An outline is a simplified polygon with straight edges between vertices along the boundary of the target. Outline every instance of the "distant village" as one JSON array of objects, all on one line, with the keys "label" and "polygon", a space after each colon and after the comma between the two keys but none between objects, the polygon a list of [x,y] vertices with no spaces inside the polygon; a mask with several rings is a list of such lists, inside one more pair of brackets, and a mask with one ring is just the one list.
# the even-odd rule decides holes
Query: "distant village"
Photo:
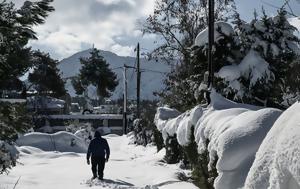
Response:
[{"label": "distant village", "polygon": [[[109,99],[105,99],[101,105],[95,100],[85,97],[70,97],[70,95],[66,95],[63,100],[45,95],[38,95],[36,91],[30,90],[26,92],[26,98],[24,98],[21,92],[5,90],[0,90],[0,102],[8,102],[14,104],[18,103],[25,104],[26,110],[32,117],[32,121],[35,131],[49,133],[54,133],[60,131],[65,131],[70,124],[74,124],[83,127],[91,126],[94,129],[100,129],[104,134],[108,134],[112,133],[121,135],[125,132],[123,126],[123,108],[115,102],[113,102]],[[131,116],[126,117],[130,126],[131,120]]]}]

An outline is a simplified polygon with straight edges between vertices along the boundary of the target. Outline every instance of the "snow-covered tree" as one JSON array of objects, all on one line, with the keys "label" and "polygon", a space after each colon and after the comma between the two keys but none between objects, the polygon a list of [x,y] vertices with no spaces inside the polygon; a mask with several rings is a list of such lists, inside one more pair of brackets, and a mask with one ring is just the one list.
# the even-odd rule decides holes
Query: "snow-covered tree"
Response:
[{"label": "snow-covered tree", "polygon": [[[159,45],[148,55],[153,58],[163,58],[170,63],[171,60],[178,60],[188,65],[190,58],[189,48],[193,45],[195,37],[207,26],[207,11],[208,1],[190,0],[155,0],[154,13],[147,18],[142,30],[146,34],[155,34],[161,37],[162,42],[156,43]],[[233,10],[233,0],[215,0],[215,17],[218,21],[228,19],[224,15]]]},{"label": "snow-covered tree", "polygon": [[[37,39],[36,34],[33,30],[33,26],[44,23],[45,19],[48,15],[48,13],[53,11],[55,9],[50,4],[53,0],[41,0],[33,2],[27,0],[22,7],[17,9],[11,1],[8,2],[5,0],[0,2],[0,90],[11,90],[15,89],[20,90],[23,88],[23,84],[19,78],[27,72],[31,66],[30,55],[30,47],[27,47],[28,41],[32,39]],[[30,121],[29,120],[24,105],[14,104],[10,104],[1,102],[0,107],[0,174],[7,171],[7,169],[14,165],[17,157],[10,151],[8,143],[9,143],[17,138],[17,134],[24,132],[28,129]]]},{"label": "snow-covered tree", "polygon": [[233,99],[239,101],[258,105],[282,108],[283,97],[287,92],[292,90],[292,94],[298,91],[295,82],[291,88],[290,84],[291,76],[291,71],[299,65],[295,62],[300,51],[298,46],[299,40],[294,34],[296,28],[290,25],[287,19],[287,14],[284,9],[280,9],[275,17],[269,17],[263,12],[263,17],[259,19],[255,17],[249,24],[240,19],[238,14],[236,15],[235,20],[237,36],[241,47],[241,53],[243,53],[244,57],[240,63],[236,65],[222,67],[219,71],[217,75],[225,81],[225,87],[220,90],[224,94],[233,93],[234,95]]},{"label": "snow-covered tree", "polygon": [[6,172],[8,168],[10,168],[15,165],[16,160],[17,156],[13,150],[13,148],[10,144],[17,138],[19,133],[25,133],[31,126],[31,121],[26,111],[25,105],[23,104],[13,104],[6,102],[0,102],[0,174]]},{"label": "snow-covered tree", "polygon": [[[143,32],[146,34],[156,34],[161,39],[156,48],[149,55],[150,58],[163,59],[170,63],[175,65],[175,69],[168,75],[165,83],[166,87],[164,91],[156,94],[162,98],[162,102],[180,110],[184,110],[191,107],[197,103],[197,99],[194,98],[193,90],[190,86],[191,80],[190,76],[195,74],[195,66],[192,61],[191,52],[190,47],[194,44],[194,40],[198,34],[200,32],[206,28],[207,24],[207,6],[208,1],[188,0],[183,1],[181,0],[156,0],[155,5],[154,14],[150,15],[143,26]],[[217,21],[227,20],[229,12],[234,9],[234,3],[230,0],[223,1],[222,0],[215,1],[216,6],[215,17]],[[197,78],[193,78],[192,79],[197,80]]]},{"label": "snow-covered tree", "polygon": [[95,86],[97,89],[97,94],[102,97],[109,97],[114,90],[118,83],[116,74],[109,68],[109,65],[104,58],[100,55],[100,51],[98,49],[94,48],[90,53],[90,57],[86,58],[81,58],[80,61],[82,65],[82,67],[78,76],[73,79],[72,83],[75,89],[77,94],[81,94],[85,91],[86,91],[88,86],[91,85]]},{"label": "snow-covered tree", "polygon": [[8,169],[10,169],[14,166],[16,165],[17,153],[14,147],[5,142],[0,140],[0,174],[7,173],[8,171]]},{"label": "snow-covered tree", "polygon": [[163,143],[157,134],[157,129],[154,123],[153,122],[156,111],[157,105],[158,102],[156,101],[143,100],[140,104],[142,108],[140,114],[140,119],[135,119],[133,123],[133,127],[134,141],[135,144],[142,145],[146,146],[147,144],[154,143],[159,151],[162,147]]},{"label": "snow-covered tree", "polygon": [[[242,55],[240,51],[240,45],[236,37],[234,30],[231,25],[225,22],[215,22],[213,58],[214,70],[217,73],[223,66],[229,66],[237,64],[242,59]],[[207,81],[204,81],[208,75],[207,76],[208,64],[208,59],[207,55],[208,47],[208,30],[207,28],[200,33],[199,33],[195,40],[195,45],[193,53],[194,54],[193,59],[194,71],[195,69],[194,75],[190,76],[190,84],[193,91],[194,96],[199,102],[203,101],[203,90],[205,90],[207,86]],[[217,79],[214,83],[214,87],[218,89],[222,89],[224,87],[224,83]],[[226,95],[230,97],[230,93]]]}]

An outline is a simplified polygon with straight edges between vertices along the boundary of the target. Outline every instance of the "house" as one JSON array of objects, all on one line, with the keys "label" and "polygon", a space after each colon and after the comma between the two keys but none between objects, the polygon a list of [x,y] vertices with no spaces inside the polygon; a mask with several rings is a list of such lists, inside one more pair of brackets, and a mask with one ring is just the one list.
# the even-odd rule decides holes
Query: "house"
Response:
[{"label": "house", "polygon": [[37,114],[47,115],[60,114],[64,114],[66,110],[66,104],[64,100],[62,100],[47,96],[32,96],[28,98],[27,99],[27,110],[31,112],[33,112]]}]

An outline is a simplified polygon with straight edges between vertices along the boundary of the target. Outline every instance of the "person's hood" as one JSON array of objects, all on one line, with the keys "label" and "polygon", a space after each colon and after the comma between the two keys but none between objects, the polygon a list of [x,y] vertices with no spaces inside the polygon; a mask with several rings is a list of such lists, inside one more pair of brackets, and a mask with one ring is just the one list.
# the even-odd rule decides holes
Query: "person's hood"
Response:
[{"label": "person's hood", "polygon": [[97,138],[101,138],[101,134],[100,131],[95,131],[94,137]]}]

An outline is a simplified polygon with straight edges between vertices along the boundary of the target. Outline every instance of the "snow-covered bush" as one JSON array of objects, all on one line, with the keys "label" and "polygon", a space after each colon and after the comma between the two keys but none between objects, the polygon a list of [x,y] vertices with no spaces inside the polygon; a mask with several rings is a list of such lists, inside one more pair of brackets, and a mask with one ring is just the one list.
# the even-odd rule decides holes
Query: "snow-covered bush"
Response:
[{"label": "snow-covered bush", "polygon": [[18,137],[18,133],[25,133],[28,129],[32,127],[31,120],[29,115],[26,110],[25,105],[26,104],[20,104],[18,103],[14,104],[7,102],[2,102],[0,101],[0,140],[2,140],[8,142],[14,141]]},{"label": "snow-covered bush", "polygon": [[167,136],[165,140],[165,144],[166,154],[164,158],[165,161],[169,164],[173,164],[178,163],[182,160],[185,160],[184,153],[183,154],[183,149],[179,144],[177,140],[176,135],[174,136]]},{"label": "snow-covered bush", "polygon": [[160,139],[157,134],[157,129],[154,123],[153,122],[156,111],[157,103],[156,101],[147,101],[145,100],[141,102],[141,106],[143,107],[140,114],[140,119],[135,119],[133,123],[134,143],[139,145],[143,145],[145,146],[150,143],[154,143],[159,151],[162,147],[161,146],[162,143]]},{"label": "snow-covered bush", "polygon": [[91,125],[90,123],[80,123],[77,119],[77,121],[70,122],[66,128],[66,131],[69,132],[70,132],[83,139],[86,143],[87,144],[89,144],[90,141],[94,135],[94,130]]},{"label": "snow-covered bush", "polygon": [[[175,133],[174,132],[171,136],[166,133],[159,136],[161,137],[155,136],[159,140],[158,141],[160,145],[163,141],[163,145],[166,149],[166,155],[164,159],[169,163],[178,163],[182,158],[181,151],[182,151],[177,141]],[[174,118],[174,119],[180,115],[180,112],[175,109],[172,109],[168,107],[158,107],[154,119],[154,123],[157,129],[156,134],[158,132],[157,131],[163,133],[163,129],[164,129],[168,120]]]},{"label": "snow-covered bush", "polygon": [[[299,92],[299,87],[300,81],[295,73],[299,73],[299,63],[298,56],[300,52],[299,43],[299,39],[294,33],[297,29],[288,23],[286,10],[278,10],[277,16],[269,17],[263,11],[263,17],[259,19],[257,17],[248,23],[240,19],[238,14],[235,15],[233,26],[227,23],[219,22],[215,23],[215,39],[213,60],[214,62],[215,88],[223,95],[232,100],[239,102],[268,107],[287,108],[284,97],[293,96]],[[189,88],[193,91],[195,98],[203,99],[203,90],[205,89],[204,74],[207,68],[207,29],[198,34],[195,40],[195,46],[193,50],[193,58],[194,72],[190,74],[189,84]],[[190,93],[190,89],[185,92]]]},{"label": "snow-covered bush", "polygon": [[300,124],[300,103],[296,101],[296,103],[284,112],[276,121],[264,140],[256,154],[255,160],[248,174],[245,185],[245,189],[277,188],[292,189],[300,188]]},{"label": "snow-covered bush", "polygon": [[[248,107],[242,104],[228,104],[224,104],[224,100],[216,102],[217,98],[221,100],[221,96],[216,96],[216,94],[211,97],[215,101],[212,106],[205,110],[202,117],[198,121],[195,128],[195,139],[198,145],[198,151],[200,154],[208,150],[210,159],[208,167],[210,167],[217,161],[216,168],[218,172],[218,176],[214,183],[214,188],[231,189],[242,187],[254,159],[256,153],[261,143],[275,121],[281,113],[281,111],[273,108],[266,108],[260,109],[257,107]],[[209,143],[207,146],[207,139]]]},{"label": "snow-covered bush", "polygon": [[[194,180],[195,185],[199,186],[199,188],[204,189],[213,189],[214,187],[214,181],[218,174],[216,168],[216,166],[217,158],[211,167],[210,168],[208,167],[209,163],[209,154],[208,150],[204,150],[200,155],[198,152],[197,147],[197,143],[195,142],[194,133],[194,126],[192,126],[189,141],[190,141],[187,145],[183,146],[183,150],[187,159],[187,160],[191,167],[192,171],[192,177]],[[208,146],[209,142],[207,139],[207,144]]]},{"label": "snow-covered bush", "polygon": [[287,13],[284,9],[280,9],[275,17],[268,17],[263,10],[262,18],[255,18],[249,23],[242,21],[237,13],[234,21],[235,25],[236,39],[239,43],[240,51],[243,55],[243,59],[235,64],[231,64],[223,67],[219,70],[216,70],[217,76],[223,80],[224,84],[219,90],[226,96],[231,96],[236,101],[269,107],[288,108],[283,103],[285,94],[288,93],[294,94],[299,92],[299,88],[294,86],[299,86],[299,81],[296,76],[290,73],[297,73],[297,66],[299,70],[299,62],[295,63],[300,52],[299,43],[299,38],[294,34],[297,29],[288,23]]},{"label": "snow-covered bush", "polygon": [[23,104],[12,104],[8,102],[0,102],[0,174],[4,172],[7,172],[7,169],[10,168],[15,165],[16,159],[17,157],[15,152],[14,151],[12,146],[8,145],[8,143],[10,144],[15,140],[17,139],[19,134],[25,133],[31,126],[30,118],[29,117],[25,109],[25,105]]},{"label": "snow-covered bush", "polygon": [[14,166],[16,165],[17,156],[18,154],[16,150],[13,146],[9,145],[3,141],[0,140],[0,174],[7,173],[8,171],[8,169],[10,169]]},{"label": "snow-covered bush", "polygon": [[[174,148],[180,152],[182,148],[189,161],[192,163],[196,184],[202,188],[233,189],[242,187],[255,156],[255,154],[264,138],[267,133],[281,113],[281,110],[270,108],[263,108],[244,104],[240,104],[230,101],[213,91],[211,94],[212,103],[207,107],[198,106],[193,109],[182,114],[177,117],[163,120],[154,120],[164,137],[166,148],[168,147],[170,138],[175,139],[181,147]],[[157,111],[156,119],[163,116],[157,115],[161,112]]]},{"label": "snow-covered bush", "polygon": [[135,144],[142,145],[146,146],[148,144],[152,142],[153,142],[153,132],[151,128],[147,128],[147,124],[149,124],[143,119],[135,119],[133,123],[133,132],[135,137],[134,142]]},{"label": "snow-covered bush", "polygon": [[92,128],[89,124],[87,127],[81,129],[76,131],[74,134],[76,136],[81,138],[82,139],[87,143],[85,144],[89,144],[92,139],[94,135],[94,131],[93,133]]}]

